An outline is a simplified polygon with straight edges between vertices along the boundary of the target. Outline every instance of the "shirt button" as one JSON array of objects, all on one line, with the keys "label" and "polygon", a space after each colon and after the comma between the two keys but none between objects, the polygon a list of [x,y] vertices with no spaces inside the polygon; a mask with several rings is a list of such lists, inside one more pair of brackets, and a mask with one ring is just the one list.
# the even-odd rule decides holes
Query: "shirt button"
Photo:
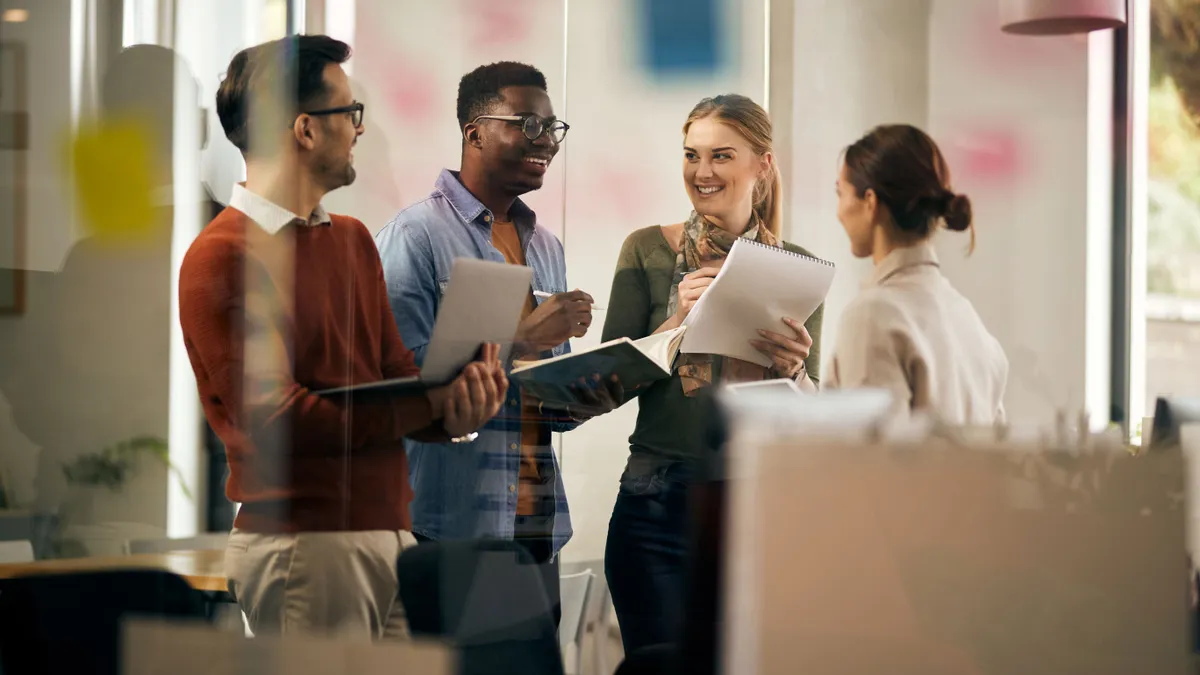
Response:
[{"label": "shirt button", "polygon": [[516,399],[512,399],[509,401],[509,405],[514,407],[518,405],[518,401]]},{"label": "shirt button", "polygon": [[484,221],[487,222],[491,222],[492,218],[491,215],[485,214],[484,217]]},{"label": "shirt button", "polygon": [[516,491],[516,486],[514,485],[510,485],[509,488],[509,492],[512,493]]},{"label": "shirt button", "polygon": [[516,443],[512,443],[511,445],[510,443],[510,449],[515,450],[519,449]]}]

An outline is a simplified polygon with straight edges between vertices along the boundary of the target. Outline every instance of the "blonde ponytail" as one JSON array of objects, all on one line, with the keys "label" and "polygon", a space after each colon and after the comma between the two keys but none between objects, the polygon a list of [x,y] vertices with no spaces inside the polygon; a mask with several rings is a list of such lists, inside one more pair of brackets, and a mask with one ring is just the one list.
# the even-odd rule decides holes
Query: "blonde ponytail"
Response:
[{"label": "blonde ponytail", "polygon": [[782,218],[782,176],[777,166],[773,160],[770,164],[769,174],[759,181],[755,188],[753,210],[759,220],[777,239],[781,238]]}]

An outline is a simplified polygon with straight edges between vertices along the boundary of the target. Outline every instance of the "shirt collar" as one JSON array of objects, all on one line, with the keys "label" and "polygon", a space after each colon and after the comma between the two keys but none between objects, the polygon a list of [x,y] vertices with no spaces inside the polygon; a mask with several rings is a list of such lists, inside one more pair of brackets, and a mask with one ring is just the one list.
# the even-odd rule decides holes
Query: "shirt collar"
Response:
[{"label": "shirt collar", "polygon": [[274,235],[293,222],[306,226],[330,225],[332,219],[319,203],[310,216],[306,219],[247,189],[243,183],[235,183],[229,205],[246,215],[268,233]]},{"label": "shirt collar", "polygon": [[[495,217],[461,182],[460,172],[447,169],[443,169],[435,183],[435,189],[446,197],[464,223],[470,223],[481,221],[488,227]],[[518,227],[532,229],[536,224],[536,214],[521,199],[515,199],[509,214],[502,214],[500,216],[510,215]]]},{"label": "shirt collar", "polygon": [[865,286],[876,286],[881,285],[888,279],[903,269],[923,265],[928,265],[939,268],[939,261],[931,243],[923,242],[910,246],[895,248],[885,258],[875,265],[874,271],[867,281]]}]

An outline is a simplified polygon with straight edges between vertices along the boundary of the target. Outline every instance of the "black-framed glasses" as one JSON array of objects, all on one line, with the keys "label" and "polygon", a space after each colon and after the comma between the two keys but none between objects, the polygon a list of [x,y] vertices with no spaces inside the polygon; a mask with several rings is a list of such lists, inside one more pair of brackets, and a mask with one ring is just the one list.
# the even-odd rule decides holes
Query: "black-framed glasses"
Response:
[{"label": "black-framed glasses", "polygon": [[525,137],[531,141],[535,141],[544,134],[548,134],[552,141],[556,144],[561,143],[570,127],[570,125],[560,120],[549,121],[533,114],[521,116],[485,115],[478,116],[472,123],[476,123],[481,119],[490,119],[519,124]]},{"label": "black-framed glasses", "polygon": [[322,116],[340,114],[349,114],[355,128],[361,127],[363,121],[365,106],[362,102],[356,102],[347,106],[311,111],[306,111],[303,113],[311,116]]}]

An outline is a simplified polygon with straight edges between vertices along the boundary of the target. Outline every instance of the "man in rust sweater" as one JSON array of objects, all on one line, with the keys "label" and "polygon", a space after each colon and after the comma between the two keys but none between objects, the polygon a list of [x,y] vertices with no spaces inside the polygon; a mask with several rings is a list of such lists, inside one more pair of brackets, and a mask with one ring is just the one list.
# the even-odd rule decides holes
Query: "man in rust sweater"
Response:
[{"label": "man in rust sweater", "polygon": [[358,220],[325,212],[319,201],[327,193],[354,181],[353,147],[362,131],[363,106],[354,102],[342,64],[350,57],[348,45],[324,36],[299,36],[248,48],[234,57],[217,95],[217,110],[227,137],[244,153],[248,181],[235,186],[230,203],[194,241],[181,266],[179,290],[183,335],[208,421],[227,447],[230,474],[227,496],[242,504],[225,554],[229,586],[256,633],[311,631],[373,638],[405,635],[404,615],[397,599],[396,557],[413,543],[408,505],[411,499],[403,436],[441,441],[466,437],[498,412],[507,384],[494,344],[451,385],[412,397],[357,403],[314,395],[320,389],[417,374],[413,354],[403,345],[390,310],[379,257],[370,233]]}]

